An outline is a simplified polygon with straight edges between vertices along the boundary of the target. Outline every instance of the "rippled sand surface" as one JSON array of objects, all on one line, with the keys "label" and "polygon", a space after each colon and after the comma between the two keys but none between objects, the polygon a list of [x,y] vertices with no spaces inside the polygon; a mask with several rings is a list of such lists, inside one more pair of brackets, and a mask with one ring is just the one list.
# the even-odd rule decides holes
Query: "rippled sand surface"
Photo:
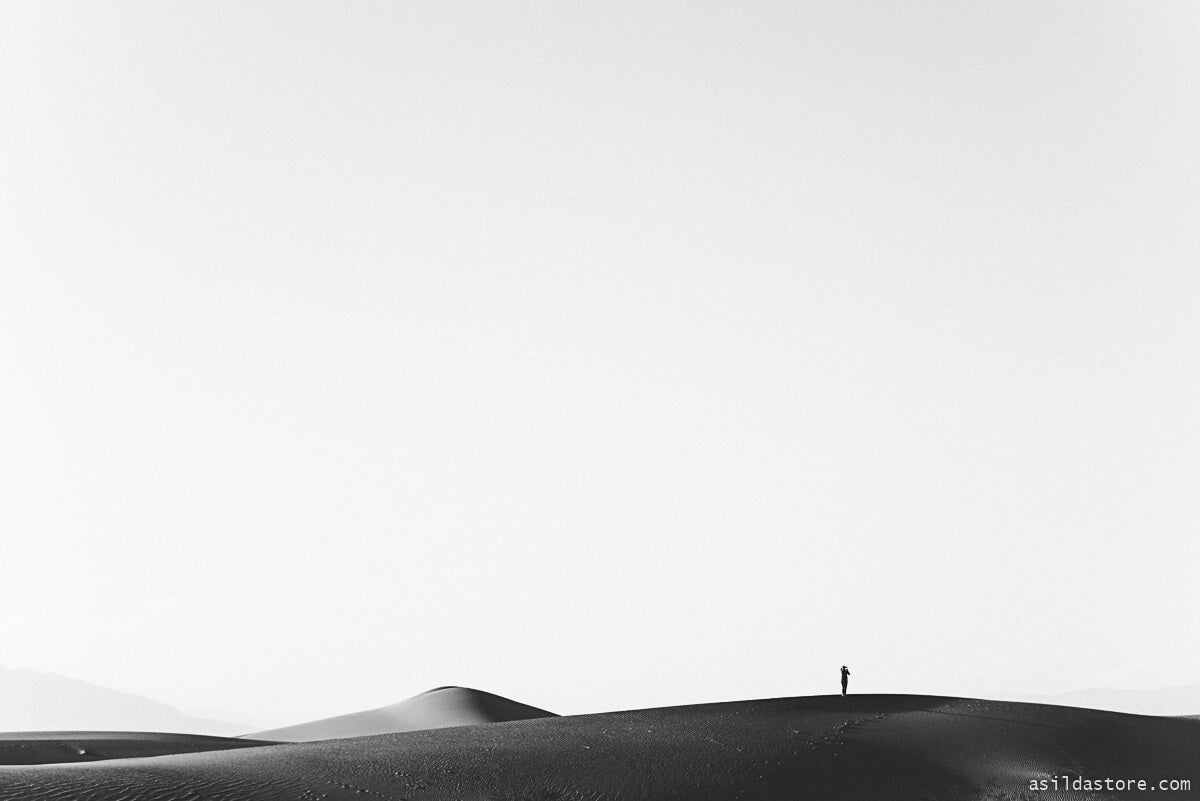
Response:
[{"label": "rippled sand surface", "polygon": [[1187,778],[1200,785],[1200,723],[1191,720],[1140,716],[1063,707],[923,696],[853,695],[777,699],[526,720],[354,738],[80,764],[0,768],[0,801],[246,801],[485,799],[504,801],[687,799],[815,799],[944,799],[948,801],[1077,798],[1199,798],[1200,789],[1185,793],[1080,794],[1028,791],[1030,779],[1065,774],[1104,777]]}]

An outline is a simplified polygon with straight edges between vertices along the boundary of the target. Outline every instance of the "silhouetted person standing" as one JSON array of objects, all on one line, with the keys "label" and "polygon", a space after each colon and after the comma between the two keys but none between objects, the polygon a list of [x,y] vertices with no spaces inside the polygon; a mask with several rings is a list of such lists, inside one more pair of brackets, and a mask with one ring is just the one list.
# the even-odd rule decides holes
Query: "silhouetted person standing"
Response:
[{"label": "silhouetted person standing", "polygon": [[847,693],[848,681],[850,672],[844,664],[841,668],[841,680],[842,694],[844,697]]}]

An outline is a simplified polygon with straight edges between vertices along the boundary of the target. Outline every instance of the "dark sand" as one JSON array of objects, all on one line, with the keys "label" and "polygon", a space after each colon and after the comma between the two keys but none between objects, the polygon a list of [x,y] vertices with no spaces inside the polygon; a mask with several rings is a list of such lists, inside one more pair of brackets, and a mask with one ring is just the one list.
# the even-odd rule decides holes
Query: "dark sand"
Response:
[{"label": "dark sand", "polygon": [[89,732],[32,732],[0,733],[0,765],[36,765],[58,763],[90,762],[112,759],[121,759],[244,748],[273,744],[267,741],[186,734],[130,732]]},{"label": "dark sand", "polygon": [[[1035,799],[1200,799],[1200,722],[1175,718],[1140,716],[1065,707],[925,696],[853,695],[790,698],[515,721],[346,739],[72,765],[0,768],[0,801],[248,801],[479,799],[510,801],[686,800],[739,799],[745,801],[866,799],[948,801]],[[1029,791],[1029,780],[1065,773],[1095,777],[1183,778],[1197,787],[1189,792],[1078,793]]]}]

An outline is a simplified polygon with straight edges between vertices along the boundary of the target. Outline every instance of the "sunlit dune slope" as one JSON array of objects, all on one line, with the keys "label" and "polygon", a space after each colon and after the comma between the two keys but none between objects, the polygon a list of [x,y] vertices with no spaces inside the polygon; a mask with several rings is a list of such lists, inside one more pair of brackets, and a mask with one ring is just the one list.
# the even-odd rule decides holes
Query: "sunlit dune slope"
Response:
[{"label": "sunlit dune slope", "polygon": [[371,735],[549,717],[554,717],[553,713],[486,692],[462,687],[441,687],[389,706],[255,733],[247,736],[257,739],[292,742],[301,742]]}]

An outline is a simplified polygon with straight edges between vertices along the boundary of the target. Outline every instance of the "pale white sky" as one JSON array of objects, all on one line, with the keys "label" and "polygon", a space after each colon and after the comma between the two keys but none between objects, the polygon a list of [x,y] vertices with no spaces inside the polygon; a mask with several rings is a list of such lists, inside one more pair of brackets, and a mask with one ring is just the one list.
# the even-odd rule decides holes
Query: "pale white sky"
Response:
[{"label": "pale white sky", "polygon": [[1152,687],[1200,681],[1194,614],[1200,603],[1200,8],[1191,3],[213,3],[6,4],[0,16],[0,410],[1,664],[55,671],[239,722],[271,726],[388,703],[440,684],[469,684],[563,713],[737,698],[834,692],[844,662],[858,691],[946,693],[1051,692],[1108,683]]}]

